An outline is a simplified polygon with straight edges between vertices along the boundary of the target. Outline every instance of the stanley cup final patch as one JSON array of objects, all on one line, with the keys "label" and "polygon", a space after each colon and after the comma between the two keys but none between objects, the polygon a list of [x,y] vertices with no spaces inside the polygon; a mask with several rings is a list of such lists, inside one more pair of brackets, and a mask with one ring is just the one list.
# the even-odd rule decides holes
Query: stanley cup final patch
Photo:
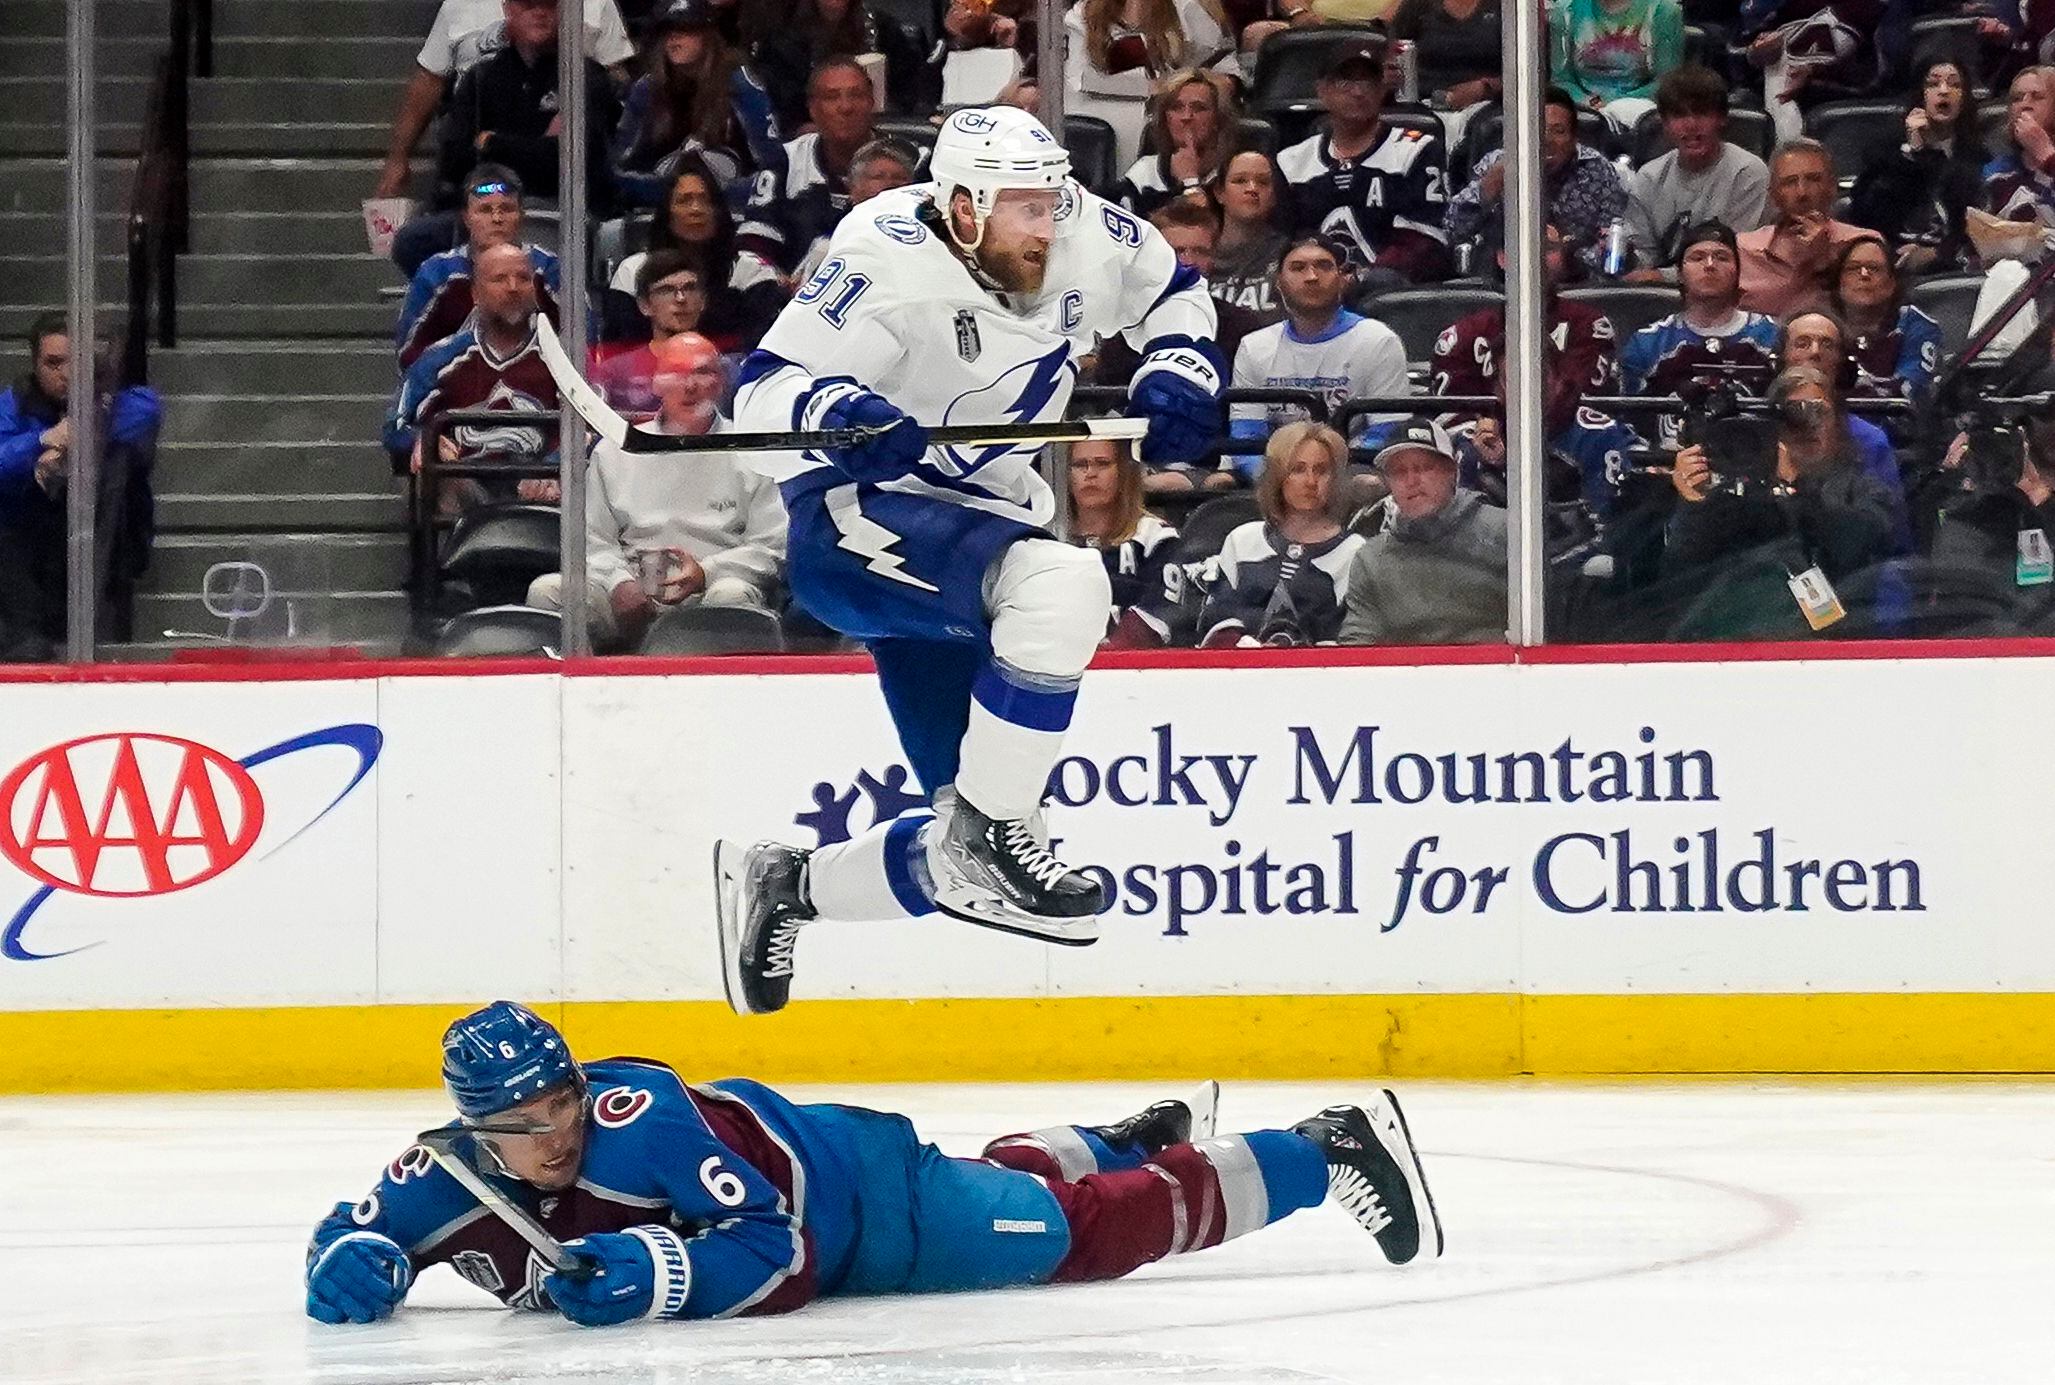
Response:
[{"label": "stanley cup final patch", "polygon": [[955,315],[954,324],[957,347],[960,357],[966,362],[974,362],[981,353],[981,339],[975,315],[972,310],[961,310]]}]

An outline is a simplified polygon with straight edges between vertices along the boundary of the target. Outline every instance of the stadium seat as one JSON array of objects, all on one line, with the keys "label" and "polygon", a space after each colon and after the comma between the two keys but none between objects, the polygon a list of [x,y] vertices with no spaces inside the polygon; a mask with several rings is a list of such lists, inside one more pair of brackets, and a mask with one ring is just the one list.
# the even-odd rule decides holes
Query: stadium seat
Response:
[{"label": "stadium seat", "polygon": [[463,612],[446,622],[436,636],[432,650],[436,657],[501,657],[543,654],[554,655],[562,649],[561,619],[558,613],[520,605],[499,605]]},{"label": "stadium seat", "polygon": [[924,160],[933,147],[938,133],[938,126],[925,116],[881,112],[875,117],[873,129],[876,136],[887,136],[911,145],[920,151]]},{"label": "stadium seat", "polygon": [[1273,156],[1280,146],[1279,132],[1273,123],[1263,117],[1246,115],[1240,118],[1237,127],[1237,149],[1256,149]]},{"label": "stadium seat", "polygon": [[[1775,143],[1773,124],[1767,112],[1751,108],[1735,107],[1729,110],[1725,134],[1726,140],[1766,160]],[[1650,111],[1637,125],[1630,138],[1633,163],[1638,168],[1668,152],[1671,147],[1658,114]]]},{"label": "stadium seat", "polygon": [[467,584],[482,605],[520,602],[534,578],[559,569],[560,513],[556,506],[527,503],[493,503],[476,507],[460,516],[446,539],[439,566],[443,579]]},{"label": "stadium seat", "polygon": [[1436,340],[1447,327],[1465,315],[1483,308],[1504,306],[1503,294],[1491,289],[1452,289],[1444,284],[1392,290],[1370,300],[1360,309],[1365,316],[1382,322],[1396,332],[1405,346],[1408,362],[1418,365],[1430,361]]},{"label": "stadium seat", "polygon": [[1318,108],[1316,85],[1338,53],[1384,35],[1382,30],[1351,24],[1322,24],[1314,27],[1289,29],[1267,37],[1257,51],[1247,106],[1260,114]]},{"label": "stadium seat", "polygon": [[2002,99],[1985,103],[1978,108],[1978,124],[1986,153],[1993,158],[2009,150],[2009,104]]},{"label": "stadium seat", "polygon": [[645,637],[640,652],[646,655],[698,655],[784,652],[785,634],[777,614],[754,606],[722,606],[695,604],[675,607],[658,616]]},{"label": "stadium seat", "polygon": [[1830,101],[1813,108],[1806,116],[1807,131],[1828,149],[1842,190],[1851,189],[1857,177],[1871,162],[1893,151],[1903,139],[1903,105],[1895,101]]},{"label": "stadium seat", "polygon": [[1255,495],[1245,492],[1223,494],[1207,500],[1193,509],[1179,528],[1178,562],[1186,564],[1200,562],[1218,553],[1231,530],[1262,516]]},{"label": "stadium seat", "polygon": [[1646,284],[1600,284],[1566,289],[1561,295],[1565,300],[1583,303],[1605,312],[1611,321],[1619,341],[1623,342],[1640,328],[1678,311],[1681,306],[1680,292],[1666,285]]},{"label": "stadium seat", "polygon": [[1916,281],[1906,294],[1906,302],[1932,316],[1941,327],[1945,346],[1949,353],[1959,352],[1968,340],[1974,308],[1984,280],[1983,275],[1946,275]]},{"label": "stadium seat", "polygon": [[1086,189],[1108,196],[1125,171],[1117,166],[1116,139],[1112,126],[1102,118],[1082,115],[1067,115],[1064,119],[1064,144],[1072,156],[1072,174]]}]

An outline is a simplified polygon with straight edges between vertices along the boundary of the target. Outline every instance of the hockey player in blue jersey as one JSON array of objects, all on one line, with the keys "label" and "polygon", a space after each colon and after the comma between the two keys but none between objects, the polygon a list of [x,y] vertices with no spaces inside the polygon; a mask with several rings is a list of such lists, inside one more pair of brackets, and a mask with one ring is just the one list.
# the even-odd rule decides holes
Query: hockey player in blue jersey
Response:
[{"label": "hockey player in blue jersey", "polygon": [[1050,422],[1062,417],[1083,355],[1102,337],[1120,333],[1143,355],[1130,387],[1129,412],[1148,421],[1138,453],[1146,464],[1196,461],[1221,429],[1222,363],[1214,346],[1215,312],[1204,284],[1152,226],[1076,185],[1064,147],[1026,111],[1000,107],[955,112],[940,129],[931,159],[932,182],[888,191],[852,210],[835,231],[820,269],[798,293],[742,369],[735,412],[739,429],[872,429],[864,441],[838,449],[761,455],[757,464],[778,479],[789,516],[789,583],[800,606],[870,649],[901,743],[933,811],[909,815],[850,842],[807,853],[778,844],[723,844],[716,856],[725,980],[731,1005],[744,1014],[777,1010],[788,1001],[797,931],[811,919],[878,920],[942,913],[1054,943],[1090,944],[1107,901],[1101,883],[1052,856],[1040,806],[1086,666],[1103,635],[1110,590],[1099,558],[1048,533],[1056,502],[1030,446],[930,447],[927,425]]},{"label": "hockey player in blue jersey", "polygon": [[644,1318],[712,1318],[791,1311],[821,1296],[954,1291],[1116,1278],[1159,1258],[1213,1246],[1331,1197],[1372,1233],[1386,1258],[1397,1264],[1441,1254],[1441,1231],[1397,1100],[1387,1091],[1365,1108],[1335,1106],[1289,1130],[1214,1137],[1209,1103],[1164,1102],[1113,1126],[1056,1128],[994,1140],[980,1160],[949,1158],[922,1141],[904,1116],[841,1105],[797,1105],[755,1081],[687,1084],[664,1063],[623,1057],[579,1065],[559,1031],[532,1011],[500,1000],[454,1022],[443,1037],[443,1078],[469,1136],[456,1150],[492,1188],[530,1215],[576,1259],[559,1271],[417,1144],[400,1154],[361,1203],[339,1203],[315,1230],[306,1260],[307,1313],[327,1323],[372,1322],[390,1314],[425,1268],[442,1263],[506,1303],[597,1327]]}]

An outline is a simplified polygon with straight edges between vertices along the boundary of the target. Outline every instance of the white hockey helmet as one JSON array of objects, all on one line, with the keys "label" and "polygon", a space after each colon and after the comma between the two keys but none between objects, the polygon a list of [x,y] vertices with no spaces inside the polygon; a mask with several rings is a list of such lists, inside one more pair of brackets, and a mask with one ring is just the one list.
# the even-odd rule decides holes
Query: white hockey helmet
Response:
[{"label": "white hockey helmet", "polygon": [[949,116],[939,132],[929,163],[930,175],[945,195],[960,187],[970,196],[980,226],[991,211],[1000,192],[1010,189],[1063,189],[1070,176],[1070,158],[1067,150],[1034,115],[1010,105],[960,109]]}]

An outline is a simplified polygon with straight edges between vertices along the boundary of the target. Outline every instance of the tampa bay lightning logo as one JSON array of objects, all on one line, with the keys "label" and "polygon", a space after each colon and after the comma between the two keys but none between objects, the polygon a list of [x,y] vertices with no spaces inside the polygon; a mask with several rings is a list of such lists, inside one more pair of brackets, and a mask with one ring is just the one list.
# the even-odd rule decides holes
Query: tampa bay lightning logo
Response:
[{"label": "tampa bay lightning logo", "polygon": [[[1064,342],[1042,356],[1015,366],[990,384],[957,397],[944,411],[943,423],[1028,423],[1060,416],[1078,369],[1070,358],[1070,345]],[[1039,449],[1035,444],[1000,444],[978,447],[946,446],[940,449],[964,476],[1009,455],[1031,461]]]},{"label": "tampa bay lightning logo", "polygon": [[[902,764],[889,766],[881,779],[867,769],[859,772],[853,786],[842,789],[830,781],[818,781],[810,792],[816,806],[810,811],[794,814],[794,824],[813,830],[816,848],[847,841],[859,832],[896,819],[911,810],[925,806],[927,799],[911,784],[909,770]],[[860,825],[853,820],[860,798],[867,798],[870,806],[869,821]]]}]

